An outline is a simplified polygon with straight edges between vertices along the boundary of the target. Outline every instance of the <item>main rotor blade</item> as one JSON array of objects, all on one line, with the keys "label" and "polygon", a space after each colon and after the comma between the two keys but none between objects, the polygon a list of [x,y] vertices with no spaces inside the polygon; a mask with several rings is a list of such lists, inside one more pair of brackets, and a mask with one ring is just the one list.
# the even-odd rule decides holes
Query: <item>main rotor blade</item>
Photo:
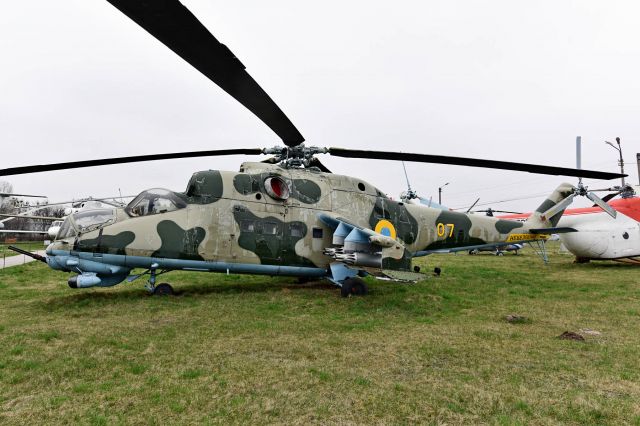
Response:
[{"label": "main rotor blade", "polygon": [[239,60],[225,45],[220,43],[192,13],[177,0],[155,0],[151,1],[129,0],[106,0],[207,77],[252,112],[278,135],[287,146],[295,146],[303,142],[304,138],[288,118],[269,96],[245,70],[245,66]]},{"label": "main rotor blade", "polygon": [[329,154],[336,156],[350,158],[359,158],[404,161],[444,164],[497,169],[529,172],[539,174],[570,176],[598,179],[612,179],[619,178],[625,175],[614,173],[541,165],[482,159],[436,155],[380,151],[358,150],[330,147]]},{"label": "main rotor blade", "polygon": [[16,167],[4,169],[0,169],[0,176],[34,173],[48,171],[80,168],[107,165],[170,159],[214,156],[235,155],[257,155],[262,154],[262,149],[256,148],[254,149],[236,149],[216,150],[158,154],[111,158],[103,159],[37,165]]},{"label": "main rotor blade", "polygon": [[320,161],[317,157],[312,157],[310,161],[310,166],[312,167],[316,167],[322,171],[323,172],[328,173],[332,173],[331,170],[330,170],[322,163]]},{"label": "main rotor blade", "polygon": [[47,198],[47,196],[35,195],[24,194],[8,193],[0,193],[0,197],[5,197],[18,196],[22,197],[41,198]]},{"label": "main rotor blade", "polygon": [[17,218],[34,219],[38,219],[45,220],[49,221],[64,220],[64,218],[57,217],[37,216],[28,215],[10,214],[0,214],[0,217],[11,218]]},{"label": "main rotor blade", "polygon": [[602,188],[598,189],[593,189],[589,191],[594,192],[609,192],[618,191],[615,193],[617,193],[621,192],[615,188]]},{"label": "main rotor blade", "polygon": [[[498,213],[517,214],[523,214],[522,212],[518,212],[501,210],[495,210],[491,209],[490,211],[494,213]],[[487,212],[490,210],[477,210],[474,212]]]},{"label": "main rotor blade", "polygon": [[604,201],[592,192],[587,192],[586,197],[597,205],[613,218],[615,219],[617,215],[617,214],[616,210],[615,210]]}]

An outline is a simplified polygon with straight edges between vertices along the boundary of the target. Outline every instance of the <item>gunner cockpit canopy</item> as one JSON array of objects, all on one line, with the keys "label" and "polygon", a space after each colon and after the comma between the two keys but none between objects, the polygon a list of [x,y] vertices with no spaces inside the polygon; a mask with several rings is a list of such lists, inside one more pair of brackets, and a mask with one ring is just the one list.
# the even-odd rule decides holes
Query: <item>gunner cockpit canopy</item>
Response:
[{"label": "gunner cockpit canopy", "polygon": [[149,215],[170,212],[184,208],[188,205],[183,199],[174,192],[166,189],[158,188],[147,190],[142,192],[127,205],[125,211],[129,216],[136,217]]}]

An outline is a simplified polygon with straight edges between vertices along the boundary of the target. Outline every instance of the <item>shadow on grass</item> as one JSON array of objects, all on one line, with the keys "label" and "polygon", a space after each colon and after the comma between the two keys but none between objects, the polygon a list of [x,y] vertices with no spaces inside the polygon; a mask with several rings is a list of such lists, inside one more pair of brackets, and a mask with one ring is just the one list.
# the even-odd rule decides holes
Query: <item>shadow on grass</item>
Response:
[{"label": "shadow on grass", "polygon": [[144,287],[136,285],[136,289],[132,287],[126,289],[120,288],[70,289],[68,294],[53,296],[39,303],[40,307],[47,311],[64,310],[70,307],[77,308],[107,305],[113,302],[127,302],[136,303],[140,300],[151,299],[157,299],[178,300],[195,296],[218,295],[232,295],[256,293],[272,293],[286,291],[310,291],[319,290],[336,292],[336,287],[328,282],[316,281],[299,284],[290,280],[280,282],[275,280],[263,281],[258,281],[254,279],[244,283],[232,282],[217,282],[213,284],[204,282],[187,284],[180,283],[174,286],[175,294],[171,296],[153,296]]},{"label": "shadow on grass", "polygon": [[565,269],[581,270],[588,269],[602,270],[607,269],[632,270],[634,268],[640,268],[640,264],[629,263],[623,261],[603,260],[599,261],[595,260],[587,263],[568,263],[555,265]]},{"label": "shadow on grass", "polygon": [[[620,261],[621,262],[609,262],[603,263],[595,261],[590,263],[591,268],[603,268],[601,269],[610,268],[615,269],[626,268],[624,269],[631,268],[640,268],[640,264],[628,263]],[[579,265],[582,266],[584,265]]]},{"label": "shadow on grass", "polygon": [[282,282],[274,279],[269,281],[260,281],[256,282],[249,279],[244,283],[231,282],[211,284],[203,283],[195,283],[180,287],[176,289],[176,296],[182,296],[216,294],[264,293],[273,292],[280,292],[284,290],[294,290],[298,291],[303,290],[309,291],[314,290],[336,290],[335,286],[323,281],[317,281],[302,283],[295,282],[295,280],[285,278]]}]

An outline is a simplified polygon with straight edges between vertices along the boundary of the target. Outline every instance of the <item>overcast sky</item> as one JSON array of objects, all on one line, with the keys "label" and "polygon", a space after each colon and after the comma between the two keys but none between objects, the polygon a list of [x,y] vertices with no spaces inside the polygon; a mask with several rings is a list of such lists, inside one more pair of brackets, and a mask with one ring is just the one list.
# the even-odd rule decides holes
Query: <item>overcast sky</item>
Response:
[{"label": "overcast sky", "polygon": [[[486,158],[573,167],[575,163],[575,136],[583,136],[583,167],[617,172],[617,152],[603,142],[621,136],[631,182],[638,183],[635,153],[640,151],[640,46],[639,3],[631,1],[369,1],[226,1],[182,1],[222,43],[229,47],[305,136],[308,144]],[[275,145],[280,141],[263,123],[206,78],[104,0],[31,0],[4,4],[0,16],[0,167],[155,153]],[[49,195],[51,201],[89,196],[132,194],[153,186],[183,191],[192,172],[205,169],[237,170],[241,162],[259,158],[232,157],[142,163],[9,177],[15,192]],[[460,167],[407,163],[412,186],[423,196],[437,198],[437,187],[450,181],[443,193],[443,203],[455,208],[471,204],[478,197],[496,208],[528,210],[540,204],[540,197],[500,204],[495,201],[549,193],[562,181],[576,182],[571,178]],[[356,175],[396,197],[406,186],[400,162],[343,159],[323,156],[322,161],[336,173]],[[594,187],[618,183],[588,182]]]}]

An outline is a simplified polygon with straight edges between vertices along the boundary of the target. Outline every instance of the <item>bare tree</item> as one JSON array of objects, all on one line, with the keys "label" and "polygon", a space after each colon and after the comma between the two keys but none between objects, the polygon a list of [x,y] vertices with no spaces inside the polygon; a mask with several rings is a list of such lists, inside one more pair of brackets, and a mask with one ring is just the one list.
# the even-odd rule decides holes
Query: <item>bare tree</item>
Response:
[{"label": "bare tree", "polygon": [[13,188],[12,184],[6,181],[0,181],[0,193],[13,193]]},{"label": "bare tree", "polygon": [[[9,182],[5,181],[0,181],[0,193],[12,193],[13,191],[13,187]],[[0,196],[0,212],[4,211],[2,209],[3,205],[7,198],[1,195]]]}]

